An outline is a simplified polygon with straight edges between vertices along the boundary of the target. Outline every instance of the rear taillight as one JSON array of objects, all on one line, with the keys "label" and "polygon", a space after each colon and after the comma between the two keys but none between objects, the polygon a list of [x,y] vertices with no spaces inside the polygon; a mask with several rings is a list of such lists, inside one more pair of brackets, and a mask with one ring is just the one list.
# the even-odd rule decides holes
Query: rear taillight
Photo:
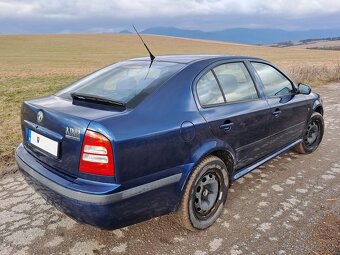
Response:
[{"label": "rear taillight", "polygon": [[111,142],[103,135],[99,133],[89,130],[87,130],[84,138],[81,155],[79,170],[82,172],[99,175],[110,176],[114,176],[114,163],[112,147]]}]

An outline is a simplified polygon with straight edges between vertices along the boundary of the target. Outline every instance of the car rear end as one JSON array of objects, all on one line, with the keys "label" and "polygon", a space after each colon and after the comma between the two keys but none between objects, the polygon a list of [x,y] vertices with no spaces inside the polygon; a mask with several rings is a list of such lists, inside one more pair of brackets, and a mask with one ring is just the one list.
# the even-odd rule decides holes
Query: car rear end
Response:
[{"label": "car rear end", "polygon": [[121,187],[115,181],[113,146],[111,140],[97,130],[88,129],[89,123],[94,121],[92,117],[120,114],[116,111],[107,112],[96,109],[91,109],[91,113],[84,111],[84,107],[73,105],[71,101],[52,96],[46,98],[24,102],[22,108],[22,128],[23,142],[16,150],[16,160],[26,179],[43,197],[70,216],[80,222],[85,222],[105,229],[107,222],[102,222],[103,217],[108,219],[107,214],[113,210],[106,206],[112,204],[115,199],[111,196]]},{"label": "car rear end", "polygon": [[[162,63],[149,70],[149,63],[131,63],[114,65],[93,74],[52,96],[24,102],[22,106],[21,119],[23,141],[16,150],[16,161],[27,181],[48,201],[75,220],[105,229],[119,228],[164,213],[156,207],[162,206],[166,202],[159,194],[166,191],[168,185],[179,181],[180,175],[164,178],[160,180],[155,179],[145,180],[133,180],[121,183],[116,179],[117,173],[115,158],[119,158],[115,153],[117,144],[115,135],[108,126],[101,126],[99,119],[113,118],[118,124],[121,116],[129,114],[146,96],[150,94],[183,66],[176,64],[167,65]],[[139,75],[141,79],[130,80],[120,73],[127,70]],[[161,76],[145,77],[150,73],[168,68],[168,72]],[[102,97],[110,92],[117,97]],[[145,203],[150,200],[156,202],[152,205]]]}]

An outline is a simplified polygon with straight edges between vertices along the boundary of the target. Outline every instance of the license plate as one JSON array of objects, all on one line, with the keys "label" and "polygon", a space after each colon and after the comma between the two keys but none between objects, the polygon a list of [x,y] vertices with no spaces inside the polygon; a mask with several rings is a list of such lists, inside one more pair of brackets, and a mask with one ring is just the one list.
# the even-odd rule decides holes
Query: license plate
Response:
[{"label": "license plate", "polygon": [[43,151],[48,153],[56,157],[58,157],[58,150],[59,144],[58,142],[44,136],[33,131],[28,129],[27,139],[29,143],[42,150]]}]

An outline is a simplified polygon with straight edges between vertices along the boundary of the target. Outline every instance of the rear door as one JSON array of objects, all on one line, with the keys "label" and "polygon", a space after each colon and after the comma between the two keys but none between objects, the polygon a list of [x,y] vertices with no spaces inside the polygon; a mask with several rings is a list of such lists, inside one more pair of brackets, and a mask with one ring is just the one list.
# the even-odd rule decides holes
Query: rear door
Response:
[{"label": "rear door", "polygon": [[256,87],[244,63],[241,61],[237,62],[222,63],[214,66],[201,75],[196,84],[196,91],[202,115],[206,119],[213,134],[231,147],[236,152],[237,168],[245,166],[262,157],[268,153],[267,148],[268,138],[269,134],[270,112],[268,105],[265,99],[260,97]]},{"label": "rear door", "polygon": [[310,110],[308,104],[306,104],[305,99],[303,95],[295,95],[295,91],[293,83],[281,72],[276,68],[268,63],[256,62],[250,62],[254,68],[256,73],[262,82],[264,92],[266,96],[271,109],[271,128],[272,146],[273,150],[276,150],[287,145],[300,137],[305,126],[307,117]]}]

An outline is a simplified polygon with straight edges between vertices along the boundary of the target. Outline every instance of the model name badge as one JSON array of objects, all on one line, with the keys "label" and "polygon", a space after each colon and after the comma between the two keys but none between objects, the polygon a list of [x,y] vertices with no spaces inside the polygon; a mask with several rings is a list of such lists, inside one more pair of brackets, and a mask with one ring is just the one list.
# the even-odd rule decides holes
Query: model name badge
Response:
[{"label": "model name badge", "polygon": [[65,136],[65,137],[79,141],[80,139],[80,129],[68,127],[66,127]]}]

